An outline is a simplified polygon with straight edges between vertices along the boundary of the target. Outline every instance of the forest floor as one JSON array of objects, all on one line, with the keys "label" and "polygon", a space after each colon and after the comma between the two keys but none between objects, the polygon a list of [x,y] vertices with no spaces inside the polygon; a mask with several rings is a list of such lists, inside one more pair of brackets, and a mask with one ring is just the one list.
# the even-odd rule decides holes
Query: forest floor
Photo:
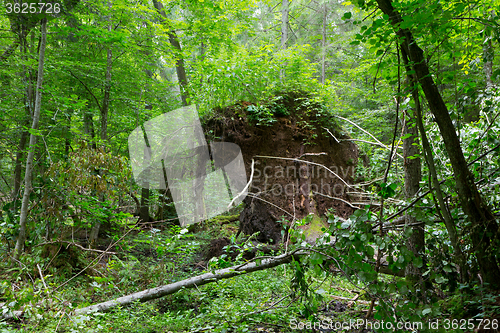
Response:
[{"label": "forest floor", "polygon": [[[222,217],[197,225],[197,232],[181,233],[178,226],[135,230],[107,250],[116,253],[103,255],[87,251],[73,250],[63,253],[67,261],[60,261],[54,275],[46,274],[44,278],[47,288],[43,288],[43,282],[32,272],[35,290],[28,290],[21,276],[17,283],[19,304],[23,304],[25,311],[23,317],[0,322],[0,332],[206,332],[270,332],[311,331],[312,325],[322,324],[322,328],[363,318],[368,306],[367,298],[359,293],[344,279],[334,273],[310,276],[311,288],[322,295],[317,314],[306,319],[303,306],[294,296],[290,284],[294,271],[287,265],[215,282],[190,290],[182,290],[176,293],[150,302],[138,303],[126,308],[118,307],[107,313],[94,312],[88,315],[76,316],[71,315],[72,309],[113,299],[120,296],[170,283],[198,275],[210,270],[237,264],[229,256],[223,255],[208,262],[207,254],[210,240],[221,236],[231,240],[239,228],[236,221],[221,223]],[[98,248],[104,249],[110,244],[102,242]],[[320,329],[315,332],[333,332],[329,329]],[[77,256],[68,257],[70,252]],[[3,281],[7,274],[2,274]]]}]

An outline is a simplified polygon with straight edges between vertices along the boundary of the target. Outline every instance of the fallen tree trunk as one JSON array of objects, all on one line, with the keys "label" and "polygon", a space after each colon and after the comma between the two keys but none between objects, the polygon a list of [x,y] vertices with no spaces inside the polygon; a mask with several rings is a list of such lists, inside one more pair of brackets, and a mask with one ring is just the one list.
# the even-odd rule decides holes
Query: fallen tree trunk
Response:
[{"label": "fallen tree trunk", "polygon": [[218,270],[213,272],[207,273],[170,284],[142,291],[108,301],[75,310],[75,315],[81,315],[93,312],[100,311],[105,312],[117,306],[125,306],[137,301],[143,302],[159,298],[176,292],[182,289],[194,288],[209,283],[256,271],[263,270],[291,262],[292,260],[308,253],[309,252],[297,250],[290,253],[277,256],[272,258],[264,259],[259,264],[253,262]]},{"label": "fallen tree trunk", "polygon": [[[75,310],[75,315],[81,315],[93,312],[100,311],[105,312],[117,306],[126,306],[138,301],[143,302],[163,297],[167,295],[172,294],[182,289],[196,288],[199,286],[220,280],[234,277],[235,276],[249,273],[274,267],[291,262],[293,259],[297,259],[302,256],[311,253],[305,249],[298,249],[292,252],[263,260],[259,264],[255,262],[251,262],[223,269],[193,277],[170,284],[142,291],[108,301]],[[384,270],[379,271],[384,274],[404,276],[404,272],[394,272],[383,266]]]},{"label": "fallen tree trunk", "polygon": [[[232,277],[257,271],[263,270],[285,264],[298,259],[302,256],[310,254],[308,249],[299,248],[289,253],[265,259],[253,258],[254,261],[204,274],[166,285],[138,292],[101,303],[74,310],[74,315],[82,315],[99,311],[106,312],[117,306],[127,306],[137,301],[144,302],[163,297],[167,295],[175,293],[182,289],[196,288],[205,284]],[[9,311],[0,315],[0,318],[7,319],[18,318],[24,316],[24,309],[17,311]],[[404,276],[404,272],[394,272],[385,265],[381,265],[380,273],[400,276]],[[6,304],[0,303],[0,309]],[[373,265],[375,263],[369,262]],[[329,243],[324,245],[333,244]]]}]

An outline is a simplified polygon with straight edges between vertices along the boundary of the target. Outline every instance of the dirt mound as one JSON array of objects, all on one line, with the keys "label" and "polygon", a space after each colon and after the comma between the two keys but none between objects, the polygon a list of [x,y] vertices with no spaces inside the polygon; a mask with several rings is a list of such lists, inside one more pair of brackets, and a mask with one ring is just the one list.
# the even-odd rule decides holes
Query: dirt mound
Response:
[{"label": "dirt mound", "polygon": [[271,100],[258,104],[243,102],[216,111],[214,115],[204,121],[205,133],[210,133],[213,141],[222,141],[236,143],[241,149],[245,163],[248,180],[251,174],[251,160],[255,159],[255,168],[250,192],[245,200],[246,206],[240,217],[240,227],[245,234],[259,232],[258,241],[275,242],[281,240],[283,227],[278,221],[285,219],[289,221],[302,218],[310,214],[323,215],[332,208],[337,216],[347,217],[354,211],[348,204],[335,198],[350,201],[345,191],[353,181],[358,158],[358,148],[353,142],[341,140],[349,137],[342,134],[330,111],[303,92],[278,93]]}]

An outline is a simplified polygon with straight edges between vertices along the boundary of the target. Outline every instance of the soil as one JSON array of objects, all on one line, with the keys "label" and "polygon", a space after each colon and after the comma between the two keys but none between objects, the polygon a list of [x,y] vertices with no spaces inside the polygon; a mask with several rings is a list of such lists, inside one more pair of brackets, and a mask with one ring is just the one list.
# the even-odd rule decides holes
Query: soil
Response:
[{"label": "soil", "polygon": [[[343,183],[352,184],[358,159],[358,148],[352,141],[341,141],[350,137],[342,133],[331,113],[305,93],[301,92],[277,93],[275,99],[257,104],[248,102],[241,102],[228,107],[219,109],[209,118],[204,120],[205,133],[212,133],[212,141],[233,142],[241,148],[248,179],[250,179],[252,158],[255,162],[253,181],[244,202],[246,206],[240,216],[240,230],[249,236],[259,231],[257,239],[262,242],[275,243],[281,240],[283,227],[278,221],[283,221],[288,224],[295,219],[301,219],[310,214],[324,216],[331,208],[337,216],[346,218],[353,213],[353,209],[346,203],[329,197],[350,201],[346,191],[348,187]],[[301,159],[297,161],[260,157],[259,156]],[[325,166],[342,178],[340,179],[321,166]],[[258,113],[254,110],[265,110],[268,114]],[[302,161],[314,162],[310,164]]]}]

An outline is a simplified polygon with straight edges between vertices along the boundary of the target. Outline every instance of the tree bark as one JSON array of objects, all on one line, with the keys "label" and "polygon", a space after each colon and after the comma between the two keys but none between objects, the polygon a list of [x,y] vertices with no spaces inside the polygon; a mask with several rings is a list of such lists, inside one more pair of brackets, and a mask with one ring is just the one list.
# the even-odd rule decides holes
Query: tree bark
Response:
[{"label": "tree bark", "polygon": [[[403,141],[404,171],[404,180],[405,198],[408,200],[413,200],[420,187],[419,185],[421,178],[421,159],[415,155],[419,154],[418,141],[418,131],[414,114],[410,111],[405,113],[404,132],[405,135],[412,135]],[[416,226],[417,219],[408,212],[405,215],[405,223],[407,227],[411,228],[412,233],[407,242],[407,247],[416,257],[420,257],[423,263],[425,262],[424,255],[425,251],[424,230],[422,226]],[[422,277],[422,269],[410,263],[405,272],[405,277],[409,284],[420,288],[419,295],[423,295],[425,287]],[[416,107],[420,106],[416,102]]]},{"label": "tree bark", "polygon": [[500,270],[497,263],[496,255],[492,249],[492,240],[498,236],[498,225],[492,212],[483,201],[475,184],[473,176],[469,170],[461,148],[459,139],[445,103],[431,75],[425,59],[423,51],[418,45],[409,29],[401,29],[400,25],[403,21],[399,12],[395,11],[390,0],[376,0],[381,10],[387,15],[399,38],[402,47],[406,52],[427,100],[430,109],[434,116],[440,130],[455,176],[456,188],[463,210],[471,223],[471,235],[473,250],[476,256],[480,271],[484,282],[488,283],[491,288],[500,289]]},{"label": "tree bark", "polygon": [[[26,238],[26,234],[27,218],[29,202],[29,195],[31,190],[32,178],[32,168],[34,157],[36,142],[37,140],[36,133],[31,133],[29,145],[29,150],[27,158],[25,174],[25,186],[20,215],[20,223],[19,234],[16,243],[14,257],[17,261],[20,258]],[[35,99],[35,104],[32,127],[33,131],[37,131],[39,124],[41,106],[42,88],[44,69],[44,61],[46,45],[47,31],[47,20],[43,18],[41,25],[41,39],[39,55],[38,72]]]},{"label": "tree bark", "polygon": [[289,0],[282,0],[282,11],[281,32],[281,49],[285,49],[287,48],[288,36],[288,32],[289,12]]},{"label": "tree bark", "polygon": [[143,222],[150,222],[151,218],[149,212],[150,191],[150,189],[144,183],[141,192],[141,197],[139,215],[139,219]]}]

